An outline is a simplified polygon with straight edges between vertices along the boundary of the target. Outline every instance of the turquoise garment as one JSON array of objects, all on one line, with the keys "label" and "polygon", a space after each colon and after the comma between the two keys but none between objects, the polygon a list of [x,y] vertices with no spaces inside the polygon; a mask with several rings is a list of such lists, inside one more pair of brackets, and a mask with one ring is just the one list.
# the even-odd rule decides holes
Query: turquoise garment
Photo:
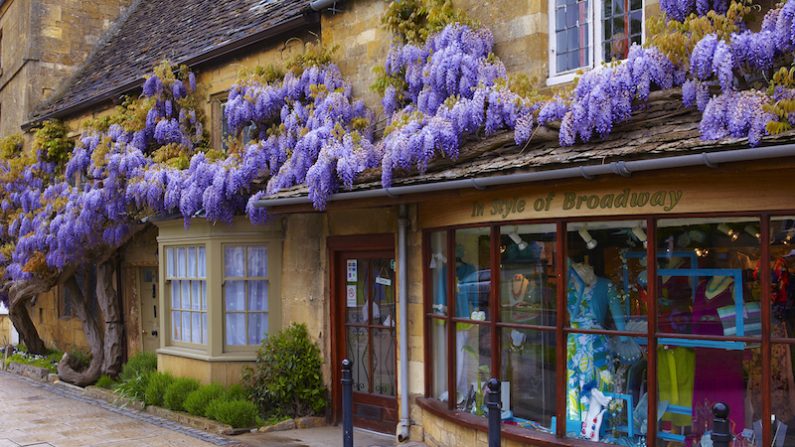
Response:
[{"label": "turquoise garment", "polygon": [[[567,418],[572,421],[583,421],[588,410],[587,405],[581,398],[582,389],[589,384],[595,384],[602,392],[611,391],[612,379],[608,370],[608,340],[604,335],[588,334],[569,334],[567,341]],[[593,285],[587,286],[574,270],[570,270],[570,277],[567,302],[571,328],[592,329],[604,329],[609,309],[619,330],[623,329],[625,321],[615,286],[605,278],[598,277]]]}]

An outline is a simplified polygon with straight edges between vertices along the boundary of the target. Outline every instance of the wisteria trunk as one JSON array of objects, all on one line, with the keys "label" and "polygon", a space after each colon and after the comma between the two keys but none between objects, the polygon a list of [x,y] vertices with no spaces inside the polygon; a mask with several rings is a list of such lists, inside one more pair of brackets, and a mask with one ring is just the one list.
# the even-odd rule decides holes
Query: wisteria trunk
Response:
[{"label": "wisteria trunk", "polygon": [[36,281],[29,281],[31,282],[15,283],[9,288],[9,316],[19,334],[22,341],[30,353],[37,354],[46,354],[46,347],[29,315],[26,304],[36,297],[39,293],[47,290],[43,283]]},{"label": "wisteria trunk", "polygon": [[102,371],[104,355],[103,350],[103,340],[97,315],[89,311],[88,304],[89,296],[84,292],[85,288],[78,287],[76,276],[72,276],[64,285],[74,298],[75,313],[82,322],[84,332],[91,351],[92,358],[88,367],[81,371],[77,371],[70,365],[68,352],[64,355],[58,365],[58,375],[61,380],[80,386],[86,386],[95,383]]},{"label": "wisteria trunk", "polygon": [[96,293],[98,304],[104,320],[104,357],[102,367],[102,373],[115,377],[120,372],[123,360],[123,326],[117,293],[113,285],[113,280],[115,271],[113,259],[97,264],[96,271]]},{"label": "wisteria trunk", "polygon": [[46,348],[44,343],[40,337],[24,303],[19,303],[18,305],[10,307],[9,316],[21,339],[30,353],[37,354],[46,354]]}]

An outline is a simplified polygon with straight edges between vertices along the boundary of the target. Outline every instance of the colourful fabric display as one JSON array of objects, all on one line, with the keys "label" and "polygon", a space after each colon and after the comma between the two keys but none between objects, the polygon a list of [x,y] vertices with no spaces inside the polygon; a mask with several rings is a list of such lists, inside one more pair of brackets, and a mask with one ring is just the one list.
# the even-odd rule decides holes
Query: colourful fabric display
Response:
[{"label": "colourful fabric display", "polygon": [[[757,336],[761,335],[761,308],[758,302],[744,303],[743,313],[740,317],[744,323],[744,331],[743,336]],[[732,305],[721,307],[717,309],[718,314],[720,318],[723,329],[723,335],[728,336],[737,336],[737,310],[736,305]]]},{"label": "colourful fabric display", "polygon": [[[658,347],[657,353],[658,401],[665,401],[670,405],[692,407],[694,386],[695,364],[695,354],[692,349],[681,347]],[[678,426],[691,426],[691,416],[682,414],[666,413],[661,418],[665,421],[669,421]]]}]

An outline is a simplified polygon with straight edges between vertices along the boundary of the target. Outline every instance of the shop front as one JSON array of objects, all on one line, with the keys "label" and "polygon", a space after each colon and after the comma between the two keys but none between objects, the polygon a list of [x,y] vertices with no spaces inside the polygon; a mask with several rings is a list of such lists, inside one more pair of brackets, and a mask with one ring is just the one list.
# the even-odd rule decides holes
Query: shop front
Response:
[{"label": "shop front", "polygon": [[486,435],[483,384],[492,376],[502,381],[503,436],[513,445],[541,445],[708,446],[713,404],[728,403],[735,446],[795,445],[795,384],[792,349],[795,344],[795,284],[788,271],[795,268],[795,204],[789,184],[792,162],[779,160],[660,170],[652,172],[521,184],[478,191],[473,189],[438,194],[418,204],[419,227],[422,233],[423,361],[425,396],[417,399],[425,441],[431,445],[474,445]]}]

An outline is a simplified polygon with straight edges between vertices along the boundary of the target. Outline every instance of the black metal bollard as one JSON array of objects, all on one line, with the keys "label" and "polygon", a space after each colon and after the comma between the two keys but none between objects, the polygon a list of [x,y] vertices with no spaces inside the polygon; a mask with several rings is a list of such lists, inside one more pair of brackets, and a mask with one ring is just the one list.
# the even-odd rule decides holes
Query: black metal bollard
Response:
[{"label": "black metal bollard", "polygon": [[713,415],[714,415],[711,439],[713,443],[713,447],[729,447],[733,437],[730,430],[729,413],[729,405],[718,401],[712,408]]},{"label": "black metal bollard", "polygon": [[492,378],[487,382],[486,403],[488,411],[488,447],[500,447],[501,443],[501,386],[499,380]]},{"label": "black metal bollard", "polygon": [[353,447],[353,422],[352,414],[353,410],[352,405],[352,361],[346,358],[342,362],[342,400],[343,422],[343,447]]}]

